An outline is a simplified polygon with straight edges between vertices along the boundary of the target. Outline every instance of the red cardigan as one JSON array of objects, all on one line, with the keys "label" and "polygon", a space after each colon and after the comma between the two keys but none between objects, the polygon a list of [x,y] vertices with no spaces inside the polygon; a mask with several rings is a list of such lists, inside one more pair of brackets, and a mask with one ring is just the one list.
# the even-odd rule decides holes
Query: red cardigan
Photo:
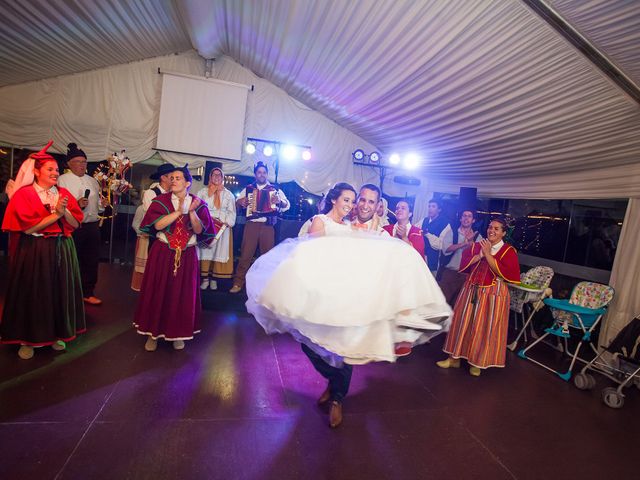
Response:
[{"label": "red cardigan", "polygon": [[[420,255],[424,258],[424,238],[421,229],[416,226],[412,225],[408,235],[408,239],[412,246],[417,250]],[[388,232],[390,236],[393,236],[394,225],[389,224],[383,227],[384,230]]]},{"label": "red cardigan", "polygon": [[[475,242],[472,247],[463,251],[459,272],[470,273],[468,281],[475,285],[482,287],[488,287],[495,284],[497,276],[489,266],[485,257],[478,262],[472,265],[470,263],[473,257],[481,252],[481,247],[479,242]],[[494,256],[501,278],[510,283],[520,283],[520,272],[519,263],[516,250],[510,245],[505,243]]]}]

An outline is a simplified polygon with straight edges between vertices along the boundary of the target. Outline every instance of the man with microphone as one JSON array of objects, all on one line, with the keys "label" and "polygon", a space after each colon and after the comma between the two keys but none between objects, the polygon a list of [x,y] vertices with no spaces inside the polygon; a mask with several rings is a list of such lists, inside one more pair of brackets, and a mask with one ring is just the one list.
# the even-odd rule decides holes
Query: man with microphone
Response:
[{"label": "man with microphone", "polygon": [[99,185],[96,179],[86,174],[87,162],[87,155],[74,143],[69,143],[66,159],[67,166],[71,171],[60,176],[58,180],[58,185],[67,189],[77,200],[84,215],[81,227],[74,231],[73,235],[79,262],[84,302],[91,305],[102,305],[102,300],[95,296],[94,290],[98,277],[98,268],[100,244],[101,240],[98,214],[106,207],[107,200],[101,197]]}]

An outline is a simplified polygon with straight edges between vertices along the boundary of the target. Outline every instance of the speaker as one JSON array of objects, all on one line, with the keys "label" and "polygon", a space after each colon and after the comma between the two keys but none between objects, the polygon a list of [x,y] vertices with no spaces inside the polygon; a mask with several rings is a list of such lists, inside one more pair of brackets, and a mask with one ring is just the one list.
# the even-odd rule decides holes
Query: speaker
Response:
[{"label": "speaker", "polygon": [[406,175],[396,175],[398,176],[394,176],[394,182],[397,183],[401,184],[419,186],[421,183],[420,179]]},{"label": "speaker", "polygon": [[458,212],[461,212],[465,210],[470,210],[475,212],[477,208],[477,188],[467,187],[460,187],[459,193],[458,208]]}]

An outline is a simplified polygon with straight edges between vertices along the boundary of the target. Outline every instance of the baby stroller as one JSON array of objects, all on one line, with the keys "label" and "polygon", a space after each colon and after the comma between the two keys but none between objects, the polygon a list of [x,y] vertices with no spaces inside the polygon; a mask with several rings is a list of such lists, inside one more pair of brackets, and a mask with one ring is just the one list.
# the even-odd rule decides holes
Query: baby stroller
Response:
[{"label": "baby stroller", "polygon": [[[623,390],[628,384],[633,383],[640,389],[640,314],[620,331],[608,347],[604,349],[574,377],[574,383],[577,388],[585,390],[595,387],[596,382],[594,377],[587,372],[591,370],[602,374],[619,384],[618,388],[608,387],[602,390],[602,401],[611,408],[621,408],[624,403],[624,397]],[[612,364],[602,361],[602,357],[606,351],[613,356]]]}]

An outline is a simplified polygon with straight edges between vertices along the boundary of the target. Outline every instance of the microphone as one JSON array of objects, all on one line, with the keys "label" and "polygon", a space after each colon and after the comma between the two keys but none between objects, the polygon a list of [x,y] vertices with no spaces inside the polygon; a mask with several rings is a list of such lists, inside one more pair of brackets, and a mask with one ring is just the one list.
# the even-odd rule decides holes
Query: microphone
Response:
[{"label": "microphone", "polygon": [[[90,189],[86,189],[84,193],[83,199],[84,198],[85,199],[89,199],[88,198],[90,194]],[[87,207],[81,207],[82,210],[85,210],[83,209]]]}]

